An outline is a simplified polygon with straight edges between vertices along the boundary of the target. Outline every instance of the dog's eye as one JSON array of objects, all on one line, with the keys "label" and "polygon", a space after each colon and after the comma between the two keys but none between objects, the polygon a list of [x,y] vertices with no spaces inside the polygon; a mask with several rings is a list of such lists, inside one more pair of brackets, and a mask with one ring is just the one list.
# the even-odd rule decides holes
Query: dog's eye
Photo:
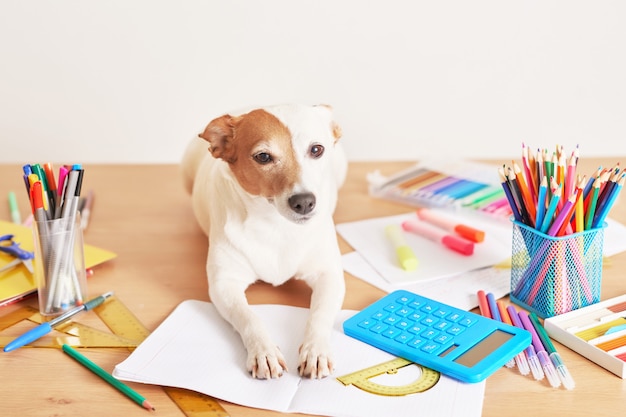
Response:
[{"label": "dog's eye", "polygon": [[260,153],[254,155],[253,157],[258,163],[263,164],[267,164],[273,161],[273,160],[272,156],[268,153],[264,152],[260,152]]},{"label": "dog's eye", "polygon": [[315,144],[311,146],[310,150],[310,154],[313,158],[317,158],[321,157],[325,150],[323,146],[318,144]]}]

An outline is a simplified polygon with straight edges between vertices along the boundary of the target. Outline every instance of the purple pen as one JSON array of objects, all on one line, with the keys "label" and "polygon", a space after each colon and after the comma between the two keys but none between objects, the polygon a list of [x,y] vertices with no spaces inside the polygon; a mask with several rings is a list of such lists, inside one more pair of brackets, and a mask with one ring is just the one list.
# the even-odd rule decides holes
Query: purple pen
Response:
[{"label": "purple pen", "polygon": [[[544,377],[544,373],[542,368],[538,357],[534,348],[532,342],[525,350],[531,372],[535,380],[542,380]],[[510,304],[507,308],[511,321],[513,325],[519,328],[525,328],[519,318],[517,310]]]},{"label": "purple pen", "polygon": [[557,389],[561,384],[561,382],[557,372],[552,362],[535,329],[530,320],[528,313],[525,311],[520,311],[518,314],[524,328],[530,332],[532,337],[532,343],[534,346],[538,357],[544,372],[551,386]]}]

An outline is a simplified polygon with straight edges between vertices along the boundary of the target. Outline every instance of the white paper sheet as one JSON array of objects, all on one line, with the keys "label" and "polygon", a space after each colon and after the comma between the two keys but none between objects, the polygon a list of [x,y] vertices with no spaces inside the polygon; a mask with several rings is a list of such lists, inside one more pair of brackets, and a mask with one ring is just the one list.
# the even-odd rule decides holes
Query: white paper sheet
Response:
[{"label": "white paper sheet", "polygon": [[389,293],[398,289],[403,289],[443,302],[461,309],[468,310],[478,306],[477,291],[482,290],[488,293],[492,293],[497,300],[510,292],[510,285],[511,269],[504,267],[489,267],[428,281],[398,285],[390,284],[377,273],[370,264],[366,262],[358,252],[352,252],[342,256],[343,269],[355,277],[365,281]]},{"label": "white paper sheet", "polygon": [[[175,310],[125,361],[117,365],[113,373],[115,377],[124,380],[190,389],[230,402],[250,407],[286,412],[293,412],[342,417],[379,417],[385,415],[411,415],[422,414],[432,416],[480,416],[486,383],[467,384],[442,376],[435,386],[425,392],[397,397],[374,395],[353,386],[345,386],[335,378],[391,360],[391,355],[344,335],[341,327],[344,320],[355,312],[346,310],[342,311],[336,321],[333,336],[335,371],[333,375],[322,380],[311,380],[297,376],[297,354],[309,309],[274,305],[256,305],[252,307],[266,325],[270,333],[283,352],[290,371],[280,378],[271,380],[255,380],[245,370],[246,353],[238,334],[218,314],[211,303],[189,300],[180,304]],[[377,382],[388,385],[394,385],[386,375],[387,380]],[[406,380],[398,381],[398,385],[406,384]]]},{"label": "white paper sheet", "polygon": [[417,270],[408,272],[403,270],[398,263],[394,247],[385,237],[384,228],[390,224],[400,224],[404,221],[417,218],[414,211],[406,214],[338,224],[336,228],[339,234],[390,284],[410,284],[454,275],[498,264],[511,257],[511,225],[475,216],[462,218],[448,210],[444,215],[486,232],[484,242],[475,244],[474,254],[468,256],[460,254],[426,238],[409,233],[404,233],[407,244],[412,248],[418,260]]}]

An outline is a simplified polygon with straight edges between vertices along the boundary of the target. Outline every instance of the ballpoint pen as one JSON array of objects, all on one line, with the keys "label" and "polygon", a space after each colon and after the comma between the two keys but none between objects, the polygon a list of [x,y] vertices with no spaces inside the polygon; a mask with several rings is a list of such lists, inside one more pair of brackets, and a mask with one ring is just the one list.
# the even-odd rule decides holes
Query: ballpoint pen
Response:
[{"label": "ballpoint pen", "polygon": [[[531,372],[535,380],[542,380],[544,377],[544,373],[535,350],[532,342],[525,350]],[[507,311],[512,322],[515,326],[520,328],[524,328],[524,327],[519,318],[517,310],[511,305],[507,306]]]},{"label": "ballpoint pen", "polygon": [[520,311],[518,314],[520,320],[525,328],[531,333],[532,339],[532,343],[534,346],[541,365],[550,385],[555,388],[559,388],[561,381],[553,364],[530,320],[527,311]]},{"label": "ballpoint pen", "polygon": [[531,322],[535,328],[540,339],[548,352],[551,359],[556,369],[560,379],[566,389],[572,389],[575,387],[575,383],[569,371],[551,341],[545,329],[541,324],[536,314],[531,312],[529,316]]},{"label": "ballpoint pen", "polygon": [[102,304],[105,300],[113,295],[113,292],[107,292],[59,316],[48,322],[45,322],[18,337],[9,343],[3,348],[4,352],[9,352],[36,340],[51,332],[54,327],[68,320],[75,315],[81,312],[90,310]]}]

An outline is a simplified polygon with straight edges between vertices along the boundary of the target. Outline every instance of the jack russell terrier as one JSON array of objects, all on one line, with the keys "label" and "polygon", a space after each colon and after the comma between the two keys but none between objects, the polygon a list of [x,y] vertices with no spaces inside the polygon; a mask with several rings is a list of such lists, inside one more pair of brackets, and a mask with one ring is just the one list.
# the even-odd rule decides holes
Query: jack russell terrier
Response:
[{"label": "jack russell terrier", "polygon": [[243,114],[222,116],[212,120],[201,134],[190,143],[183,158],[182,166],[185,185],[191,196],[194,213],[209,241],[206,269],[208,277],[210,298],[218,311],[238,332],[247,351],[247,368],[253,377],[263,379],[280,377],[288,368],[279,347],[274,344],[262,322],[250,309],[245,294],[247,287],[259,280],[278,286],[292,278],[304,280],[312,289],[310,312],[299,351],[299,375],[313,378],[324,378],[332,372],[333,366],[330,349],[330,338],[335,317],[342,306],[345,288],[340,252],[332,216],[336,205],[338,190],[346,177],[347,163],[343,149],[338,142],[342,132],[332,117],[332,109],[325,105],[312,106],[288,104],[255,109]]}]

